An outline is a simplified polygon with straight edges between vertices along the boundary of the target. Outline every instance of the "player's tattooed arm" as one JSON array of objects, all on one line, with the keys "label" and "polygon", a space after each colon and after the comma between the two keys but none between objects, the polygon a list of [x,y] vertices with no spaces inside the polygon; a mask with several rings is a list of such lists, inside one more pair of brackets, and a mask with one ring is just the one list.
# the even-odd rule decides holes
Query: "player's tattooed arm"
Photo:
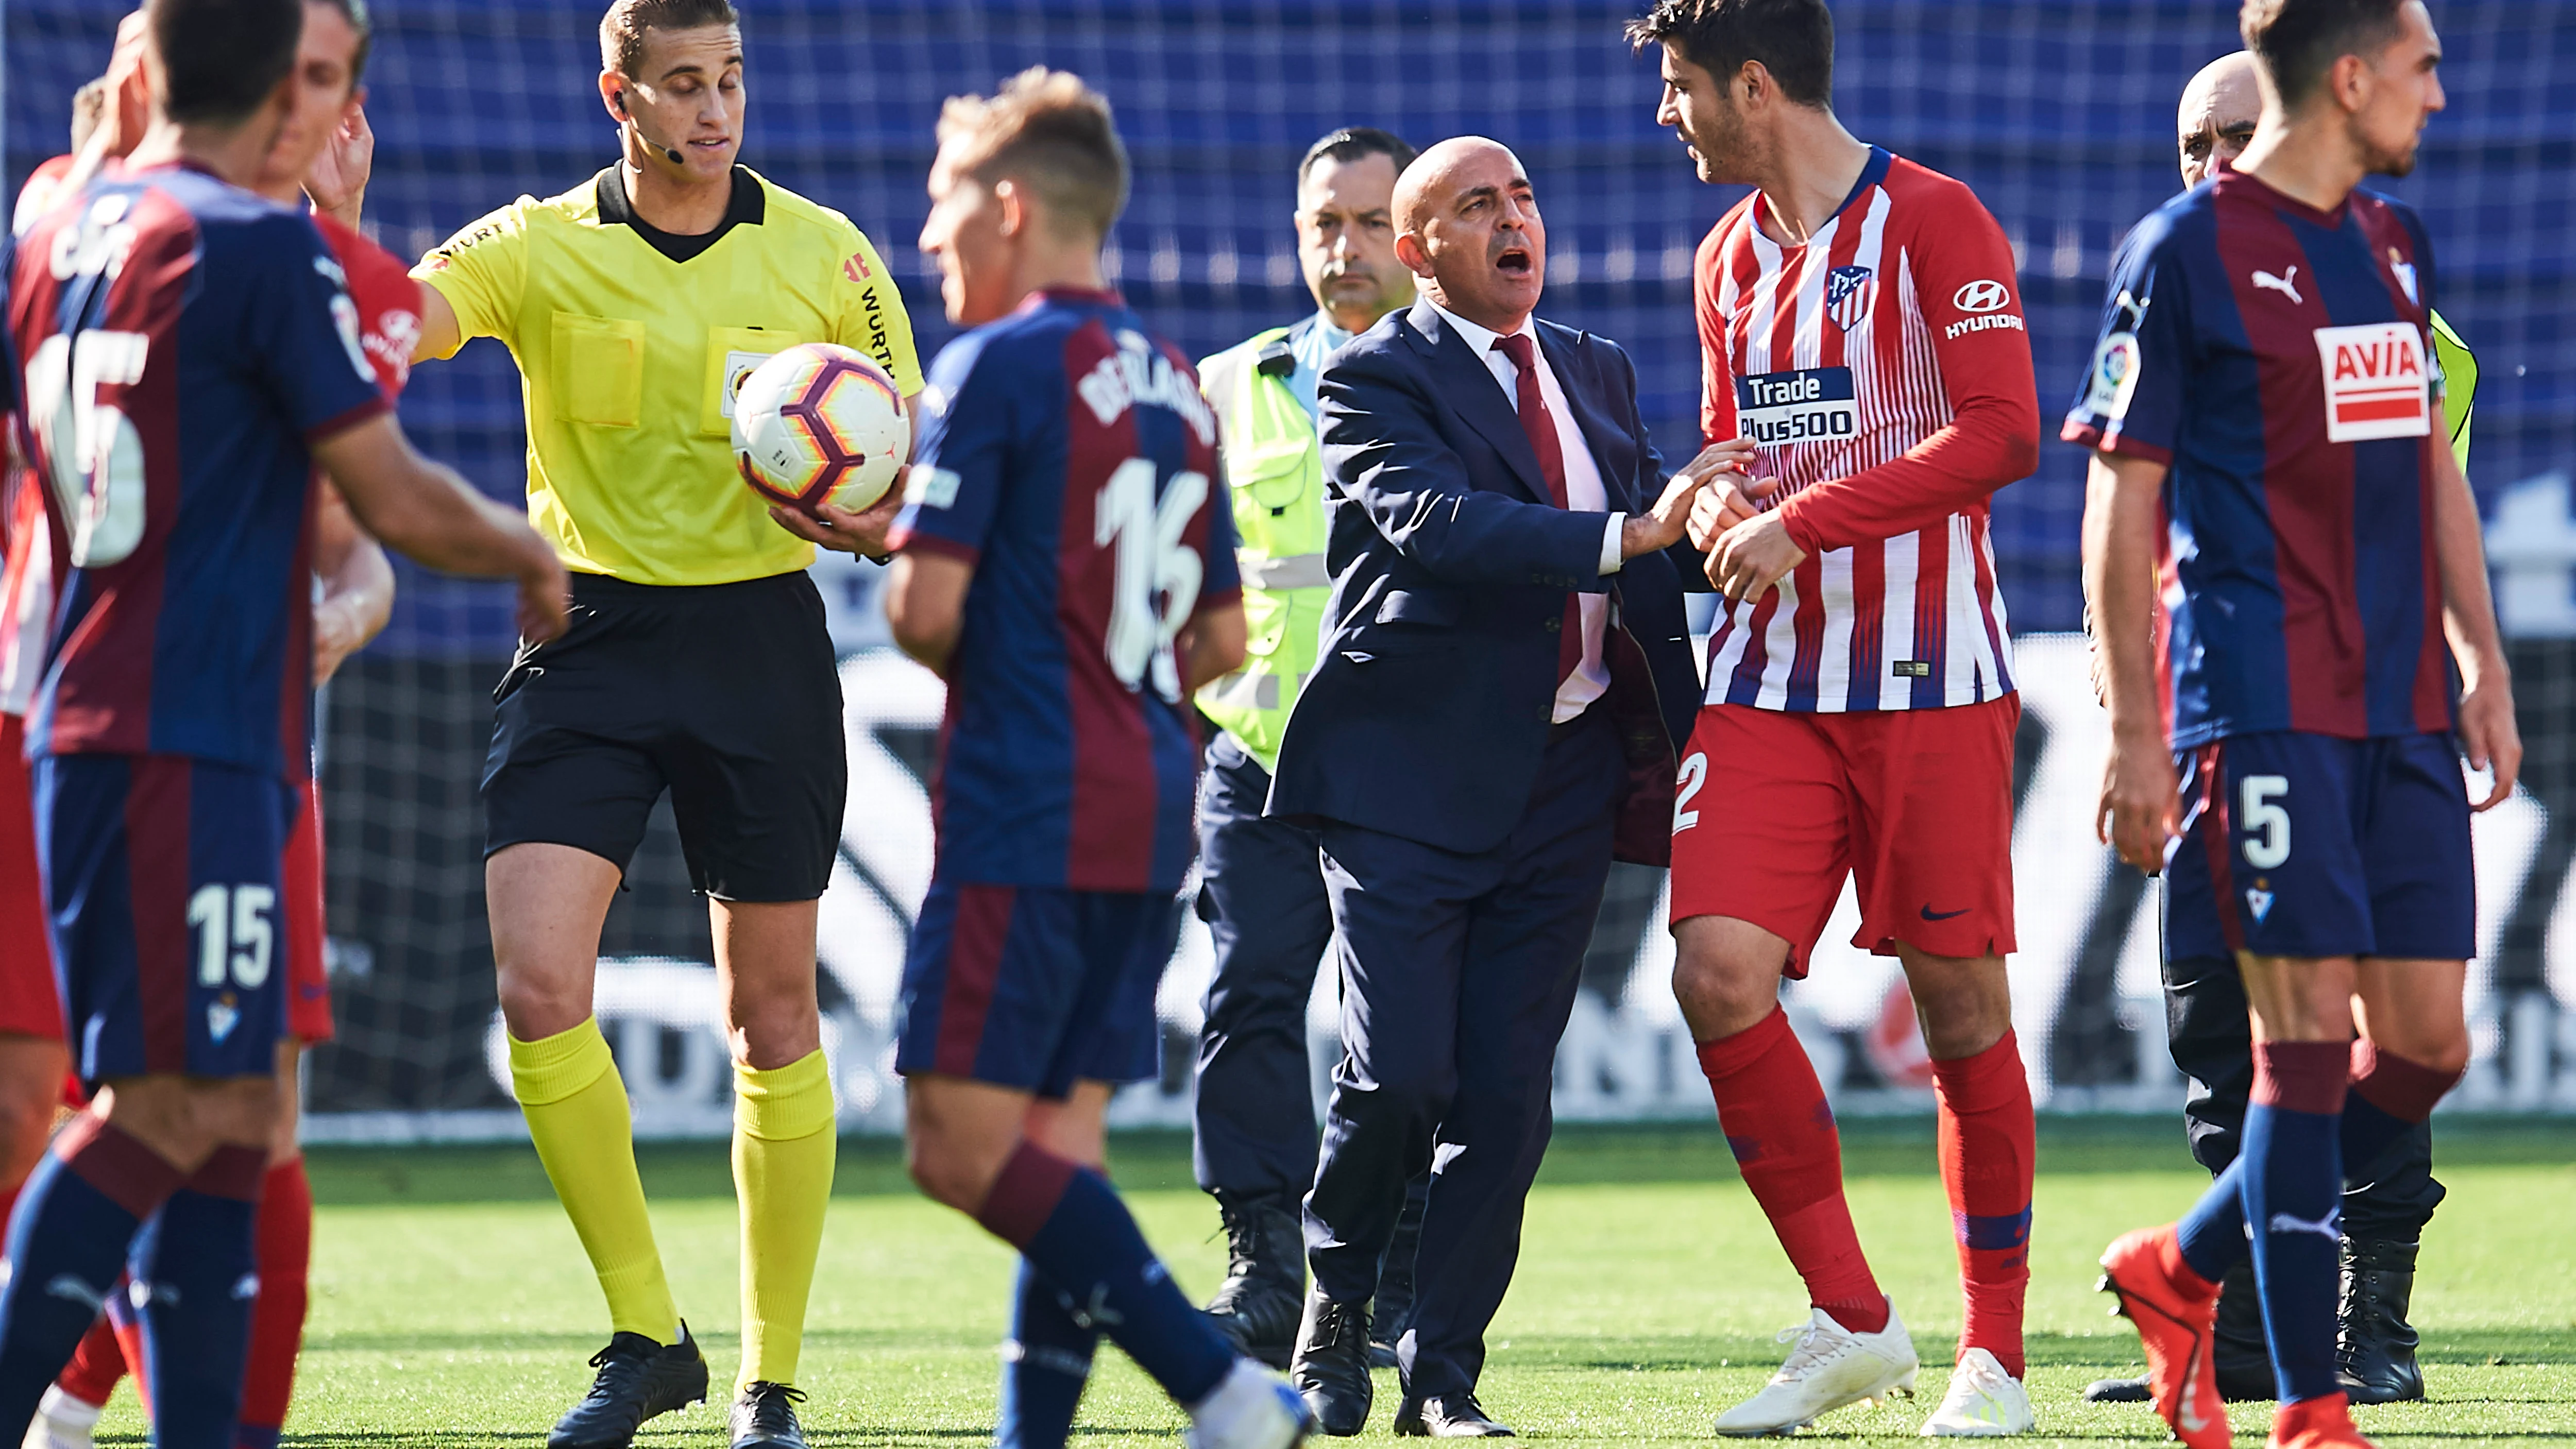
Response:
[{"label": "player's tattooed arm", "polygon": [[2097,836],[2113,846],[2121,859],[2150,874],[2160,871],[2167,842],[2179,832],[2179,792],[2157,689],[2153,639],[2157,499],[2168,468],[2162,463],[2098,452],[2090,465],[2082,539],[2083,579],[2087,611],[2098,626],[2101,692],[2111,718],[2112,742],[2097,808]]},{"label": "player's tattooed arm", "polygon": [[2435,544],[2444,602],[2444,629],[2462,680],[2457,730],[2472,767],[2493,772],[2488,795],[2474,807],[2481,812],[2503,802],[2512,794],[2523,753],[2483,548],[2482,523],[2475,498],[2452,450],[2438,440],[2425,451],[2434,468]]}]

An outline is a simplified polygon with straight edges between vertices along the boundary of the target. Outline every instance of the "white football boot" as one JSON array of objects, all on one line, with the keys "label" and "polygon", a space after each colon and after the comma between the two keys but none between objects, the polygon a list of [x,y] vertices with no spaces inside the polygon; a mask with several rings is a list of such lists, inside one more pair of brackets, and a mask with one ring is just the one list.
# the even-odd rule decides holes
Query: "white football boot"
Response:
[{"label": "white football boot", "polygon": [[1283,1377],[1249,1358],[1238,1358],[1218,1387],[1189,1409],[1193,1424],[1183,1434],[1184,1449],[1295,1449],[1315,1430],[1315,1419],[1297,1390]]},{"label": "white football boot", "polygon": [[1919,1362],[1908,1334],[1891,1306],[1888,1324],[1877,1333],[1857,1334],[1847,1331],[1820,1308],[1813,1311],[1809,1323],[1779,1333],[1778,1341],[1795,1343],[1783,1366],[1758,1393],[1717,1418],[1714,1430],[1721,1436],[1747,1437],[1784,1433],[1810,1424],[1823,1413],[1855,1403],[1913,1395]]},{"label": "white football boot", "polygon": [[1920,1431],[1922,1437],[2005,1437],[2035,1430],[2035,1418],[2024,1384],[2007,1373],[1990,1351],[1971,1347],[1961,1352],[1942,1402]]},{"label": "white football boot", "polygon": [[23,1442],[23,1449],[93,1449],[93,1433],[104,1406],[88,1404],[66,1393],[57,1385],[48,1387],[41,1400],[36,1414],[29,1424]]}]

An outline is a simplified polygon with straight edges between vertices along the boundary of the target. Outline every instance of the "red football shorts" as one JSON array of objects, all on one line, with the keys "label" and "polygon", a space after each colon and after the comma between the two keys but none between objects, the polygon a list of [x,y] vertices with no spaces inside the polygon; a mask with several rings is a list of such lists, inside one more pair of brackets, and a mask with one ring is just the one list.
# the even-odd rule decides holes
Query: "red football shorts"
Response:
[{"label": "red football shorts", "polygon": [[64,1040],[65,1029],[47,925],[46,897],[38,864],[29,767],[24,755],[24,721],[20,715],[0,715],[0,1033]]},{"label": "red football shorts", "polygon": [[326,922],[321,815],[316,784],[308,779],[299,786],[299,801],[290,828],[283,861],[288,979],[287,1034],[309,1044],[332,1039],[333,1027],[325,959]]},{"label": "red football shorts", "polygon": [[1980,704],[1916,710],[1813,714],[1718,704],[1701,709],[1682,765],[1671,873],[1671,918],[1716,914],[1753,923],[1789,941],[1787,975],[1800,978],[1851,874],[1863,919],[1852,945],[1890,956],[1899,942],[1936,956],[1969,958],[2015,951],[2011,865],[2012,775],[2019,699],[2014,695]]}]

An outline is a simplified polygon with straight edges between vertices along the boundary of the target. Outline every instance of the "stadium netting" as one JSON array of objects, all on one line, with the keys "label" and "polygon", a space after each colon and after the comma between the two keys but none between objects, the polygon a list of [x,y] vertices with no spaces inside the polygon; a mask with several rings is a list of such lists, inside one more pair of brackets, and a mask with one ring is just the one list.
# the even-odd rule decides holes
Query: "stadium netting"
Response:
[{"label": "stadium netting", "polygon": [[[1655,126],[1656,72],[1619,39],[1625,8],[1573,0],[1024,0],[749,1],[743,8],[751,100],[745,162],[856,219],[901,277],[926,354],[947,337],[931,275],[914,249],[939,102],[1040,62],[1076,70],[1110,95],[1136,166],[1134,198],[1111,247],[1112,275],[1153,324],[1200,354],[1307,312],[1288,230],[1294,160],[1314,137],[1341,124],[1379,124],[1417,142],[1476,131],[1510,143],[1529,167],[1551,227],[1547,315],[1615,337],[1637,357],[1648,420],[1668,461],[1694,452],[1698,361],[1688,293],[1691,250],[1736,193],[1696,184],[1674,139]],[[2576,992],[2576,930],[2553,932],[2576,839],[2576,539],[2563,480],[2576,451],[2576,312],[2567,232],[2576,184],[2576,35],[2562,0],[2455,0],[2437,5],[2451,109],[2432,124],[2416,176],[2382,185],[2425,209],[2440,257],[2441,307],[2481,357],[2473,474],[2491,512],[2513,505],[2523,603],[2507,602],[2534,761],[2531,798],[2497,875],[2479,1029],[2496,1102],[2576,1104]],[[1856,133],[1969,182],[2015,240],[2046,417],[2061,413],[2088,356],[2110,252],[2128,225],[2175,190],[2172,117],[2185,78],[2236,43],[2228,0],[1840,0],[1835,106]],[[330,692],[327,786],[341,1042],[314,1063],[314,1109],[407,1112],[507,1107],[485,1060],[492,999],[474,790],[509,626],[500,595],[406,570],[395,626]],[[414,256],[493,206],[578,185],[614,156],[598,98],[595,1],[384,0],[368,81],[378,150],[368,216],[385,245]],[[2085,907],[2040,973],[2038,1026],[2055,1044],[2032,1054],[2062,1106],[2153,1077],[2152,961],[2137,952],[2139,895],[2089,860],[2070,880]],[[104,0],[13,0],[5,7],[7,166],[13,184],[61,146],[70,91],[102,68],[119,7]],[[2036,476],[1998,495],[1993,538],[2017,631],[2074,629],[2083,456],[2052,440]],[[417,373],[401,410],[407,429],[499,497],[522,486],[519,395],[509,358],[488,341]],[[872,855],[868,813],[915,806],[855,797],[844,889],[867,900],[827,992],[854,1024],[883,1006],[883,962],[922,870],[915,839]],[[705,909],[688,895],[665,814],[612,915],[609,956],[707,961]],[[1655,966],[1654,882],[1629,881],[1607,913],[1588,977],[1612,1014]],[[1816,1010],[1851,1058],[1843,1085],[1865,1092],[1903,1080],[1905,1066],[1867,1048],[1886,1015],[1871,1002]],[[1599,1052],[1603,1111],[1676,1074],[1668,1043]],[[854,726],[854,739],[909,768],[923,757],[920,723],[901,710]],[[2083,737],[2074,713],[2037,724],[2025,784],[2052,801],[2043,744]],[[866,578],[835,574],[848,645],[868,642]],[[686,1032],[621,1039],[657,1053],[666,1077],[694,1081]],[[1193,1020],[1175,988],[1175,1032]]]}]

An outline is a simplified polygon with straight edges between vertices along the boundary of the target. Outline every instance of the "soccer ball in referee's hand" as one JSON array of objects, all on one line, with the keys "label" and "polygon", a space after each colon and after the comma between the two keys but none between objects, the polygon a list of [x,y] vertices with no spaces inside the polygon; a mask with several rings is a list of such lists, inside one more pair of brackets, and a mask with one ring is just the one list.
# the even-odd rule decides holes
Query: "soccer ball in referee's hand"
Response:
[{"label": "soccer ball in referee's hand", "polygon": [[823,503],[859,512],[878,502],[893,484],[909,451],[909,422],[903,400],[888,374],[866,354],[831,343],[798,344],[767,358],[740,380],[734,401],[730,436],[740,475],[763,499],[811,514]]}]

